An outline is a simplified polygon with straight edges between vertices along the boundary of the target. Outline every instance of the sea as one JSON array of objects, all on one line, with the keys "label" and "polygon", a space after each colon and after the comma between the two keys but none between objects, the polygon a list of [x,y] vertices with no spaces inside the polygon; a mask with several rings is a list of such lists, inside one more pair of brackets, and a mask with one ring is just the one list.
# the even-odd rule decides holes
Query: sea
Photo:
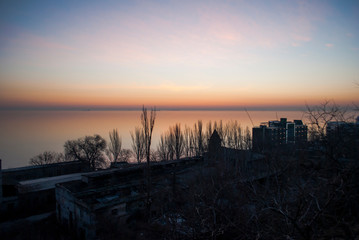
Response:
[{"label": "sea", "polygon": [[[84,136],[98,134],[109,141],[109,131],[117,128],[122,140],[122,148],[131,148],[131,140],[130,131],[134,130],[136,126],[140,126],[140,111],[0,111],[0,157],[3,169],[28,166],[31,158],[45,151],[64,152],[64,143],[68,140],[77,139]],[[278,120],[281,118],[286,118],[290,121],[297,119],[302,119],[305,123],[305,117],[304,112],[300,111],[157,111],[152,144],[154,150],[159,142],[161,134],[165,132],[176,123],[180,123],[183,130],[185,126],[193,127],[198,120],[202,120],[204,128],[209,121],[213,122],[222,120],[224,124],[229,121],[238,121],[244,130],[247,127],[251,130],[253,126],[259,126],[261,122],[266,122],[270,120]]]}]

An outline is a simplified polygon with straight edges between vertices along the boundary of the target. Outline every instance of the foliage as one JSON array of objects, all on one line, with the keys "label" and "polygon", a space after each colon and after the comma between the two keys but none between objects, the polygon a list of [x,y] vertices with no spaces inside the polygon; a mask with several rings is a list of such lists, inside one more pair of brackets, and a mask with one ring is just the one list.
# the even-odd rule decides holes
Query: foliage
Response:
[{"label": "foliage", "polygon": [[136,127],[134,132],[130,132],[131,137],[132,141],[132,147],[133,153],[137,161],[137,163],[141,163],[145,155],[145,154],[144,135],[142,130],[138,127]]},{"label": "foliage", "polygon": [[152,139],[152,135],[156,117],[156,108],[152,108],[150,111],[150,113],[148,116],[147,107],[146,109],[143,105],[141,116],[142,132],[143,130],[144,142],[145,153],[147,164],[151,163],[150,162],[151,148]]},{"label": "foliage", "polygon": [[65,156],[70,159],[75,160],[79,160],[84,162],[88,162],[90,168],[94,170],[102,167],[106,163],[106,159],[104,155],[104,152],[106,148],[106,141],[101,136],[97,134],[93,136],[87,136],[80,138],[76,140],[67,140],[64,146],[65,150]]},{"label": "foliage", "polygon": [[149,116],[147,110],[148,109],[143,106],[142,110],[141,117],[142,130],[144,138],[144,150],[146,158],[146,166],[147,166],[145,171],[146,181],[146,215],[149,216],[151,215],[151,190],[152,186],[150,162],[151,162],[151,151],[152,135],[156,117],[156,108],[152,108]]},{"label": "foliage", "polygon": [[119,158],[118,159],[123,162],[129,162],[133,153],[132,152],[130,149],[121,149],[119,156]]},{"label": "foliage", "polygon": [[46,151],[33,157],[29,161],[31,165],[39,165],[50,164],[55,163],[62,162],[66,161],[65,158],[64,154],[51,151]]},{"label": "foliage", "polygon": [[184,136],[181,130],[181,125],[177,123],[172,127],[170,127],[168,131],[164,134],[162,134],[157,149],[158,154],[161,160],[174,160],[175,156],[177,160],[180,159],[183,155],[185,142],[184,144]]},{"label": "foliage", "polygon": [[117,162],[118,158],[119,159],[121,152],[122,140],[118,133],[118,131],[117,129],[113,129],[113,130],[109,132],[110,142],[109,146],[109,150],[112,156],[114,162]]},{"label": "foliage", "polygon": [[212,124],[212,120],[208,122],[204,130],[202,120],[198,120],[191,129],[187,124],[183,130],[181,129],[181,125],[178,123],[168,129],[169,130],[161,135],[160,140],[157,146],[157,151],[161,160],[169,160],[178,159],[182,157],[202,156],[208,149],[208,142],[214,130],[216,129],[222,140],[222,146],[225,147],[241,150],[247,150],[252,148],[251,130],[247,127],[244,131],[237,121],[231,121],[224,123],[221,120]]}]

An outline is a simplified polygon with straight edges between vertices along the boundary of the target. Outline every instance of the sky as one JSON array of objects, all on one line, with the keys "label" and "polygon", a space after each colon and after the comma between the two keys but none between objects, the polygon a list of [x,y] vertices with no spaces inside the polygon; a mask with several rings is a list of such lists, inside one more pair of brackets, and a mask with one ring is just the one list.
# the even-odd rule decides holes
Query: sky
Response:
[{"label": "sky", "polygon": [[318,104],[326,100],[332,100],[341,105],[359,105],[359,1],[339,0],[312,1],[300,0],[206,1],[183,0],[179,1],[164,0],[128,1],[5,1],[0,2],[0,109],[122,109],[135,108],[144,104],[164,109],[229,109],[244,108],[295,108],[310,104]]}]

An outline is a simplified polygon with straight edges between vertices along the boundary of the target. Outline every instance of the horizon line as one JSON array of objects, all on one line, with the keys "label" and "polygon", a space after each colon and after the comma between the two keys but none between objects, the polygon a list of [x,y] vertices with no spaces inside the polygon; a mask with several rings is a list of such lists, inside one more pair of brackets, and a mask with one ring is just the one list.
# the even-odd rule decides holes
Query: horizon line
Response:
[{"label": "horizon line", "polygon": [[[305,106],[254,106],[250,107],[240,106],[233,106],[211,107],[196,106],[192,107],[178,107],[170,106],[160,107],[153,106],[158,111],[247,111],[245,110],[252,111],[305,111]],[[60,106],[56,107],[52,106],[43,106],[39,107],[27,106],[21,107],[0,107],[0,111],[141,111],[143,106],[119,107],[103,107],[81,106],[75,106],[71,107],[65,106]],[[151,106],[145,106],[146,107],[153,107]]]},{"label": "horizon line", "polygon": [[[307,105],[276,105],[268,106],[264,105],[250,106],[239,105],[235,106],[174,106],[166,106],[146,105],[115,106],[75,106],[21,106],[0,106],[0,111],[141,111],[143,106],[148,108],[155,107],[157,111],[248,111],[306,111]],[[336,105],[345,108],[350,111],[351,107],[348,105]],[[317,106],[317,104],[309,104],[308,106],[313,107]],[[355,105],[353,110],[356,110]]]}]

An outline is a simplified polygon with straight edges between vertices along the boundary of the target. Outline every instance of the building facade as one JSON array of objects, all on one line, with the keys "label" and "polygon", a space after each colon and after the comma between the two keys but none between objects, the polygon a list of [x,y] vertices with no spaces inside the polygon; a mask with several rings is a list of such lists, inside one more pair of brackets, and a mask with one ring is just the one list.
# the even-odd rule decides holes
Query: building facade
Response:
[{"label": "building facade", "polygon": [[[119,223],[125,223],[131,221],[138,212],[144,211],[147,199],[146,190],[146,178],[144,178],[146,171],[146,165],[140,164],[123,168],[116,168],[85,174],[83,174],[81,180],[58,184],[55,191],[56,195],[56,212],[58,221],[81,239],[97,239],[101,236],[106,233],[106,229],[112,222]],[[165,190],[166,186],[170,188],[183,182],[187,179],[189,175],[193,175],[194,169],[200,166],[203,158],[190,158],[185,159],[156,163],[151,164],[151,199],[154,199],[156,195]],[[156,211],[152,207],[151,211]]]},{"label": "building facade", "polygon": [[334,157],[339,158],[348,158],[359,159],[359,116],[356,122],[333,121],[328,123],[326,127],[326,136],[327,146],[332,149],[330,150],[334,155]]},{"label": "building facade", "polygon": [[0,221],[5,221],[18,218],[21,218],[49,211],[53,211],[55,208],[55,184],[74,180],[75,179],[81,178],[81,174],[89,171],[88,165],[79,161],[65,162],[50,164],[7,169],[1,170],[1,160],[0,163]]},{"label": "building facade", "polygon": [[253,127],[252,132],[252,142],[253,150],[260,152],[281,148],[290,145],[298,145],[303,144],[307,141],[308,131],[308,127],[303,124],[302,120],[287,121],[287,118],[281,118],[280,121],[268,121],[267,123],[263,123],[258,127]]}]

